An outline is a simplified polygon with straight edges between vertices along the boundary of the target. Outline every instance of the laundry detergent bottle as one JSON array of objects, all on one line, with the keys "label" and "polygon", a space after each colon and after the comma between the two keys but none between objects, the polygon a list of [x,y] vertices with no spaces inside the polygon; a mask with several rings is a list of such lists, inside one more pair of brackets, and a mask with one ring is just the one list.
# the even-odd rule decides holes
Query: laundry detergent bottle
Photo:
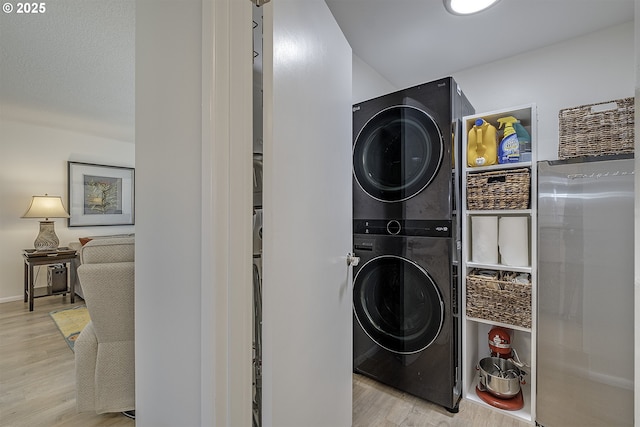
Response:
[{"label": "laundry detergent bottle", "polygon": [[531,147],[531,137],[527,131],[521,123],[518,121],[513,124],[519,142],[520,158],[520,162],[531,162],[532,158]]},{"label": "laundry detergent bottle", "polygon": [[504,128],[503,137],[499,145],[498,154],[498,160],[500,164],[515,163],[520,161],[520,146],[517,134],[513,126],[513,124],[518,122],[518,120],[511,116],[497,119],[499,123],[499,129]]},{"label": "laundry detergent bottle", "polygon": [[492,125],[481,118],[478,118],[468,134],[467,151],[467,166],[472,167],[493,165],[498,163],[497,152],[497,129]]}]

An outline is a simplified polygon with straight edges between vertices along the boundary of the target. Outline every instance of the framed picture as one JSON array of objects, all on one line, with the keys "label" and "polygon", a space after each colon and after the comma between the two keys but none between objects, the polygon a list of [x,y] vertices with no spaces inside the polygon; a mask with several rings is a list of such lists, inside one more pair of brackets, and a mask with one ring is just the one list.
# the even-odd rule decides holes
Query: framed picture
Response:
[{"label": "framed picture", "polygon": [[134,168],[112,166],[75,162],[68,162],[68,206],[70,217],[67,222],[70,227],[113,225],[134,225]]}]

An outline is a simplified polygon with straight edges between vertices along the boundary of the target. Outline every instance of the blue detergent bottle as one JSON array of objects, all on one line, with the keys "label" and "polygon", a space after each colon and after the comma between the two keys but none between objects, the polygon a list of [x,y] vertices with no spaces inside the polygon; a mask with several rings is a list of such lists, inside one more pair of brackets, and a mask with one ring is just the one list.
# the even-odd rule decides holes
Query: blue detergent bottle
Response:
[{"label": "blue detergent bottle", "polygon": [[500,118],[496,121],[500,122],[499,129],[504,128],[503,137],[498,148],[498,162],[501,164],[512,163],[516,163],[520,161],[520,146],[517,134],[513,126],[513,124],[518,122],[518,120],[511,116]]}]

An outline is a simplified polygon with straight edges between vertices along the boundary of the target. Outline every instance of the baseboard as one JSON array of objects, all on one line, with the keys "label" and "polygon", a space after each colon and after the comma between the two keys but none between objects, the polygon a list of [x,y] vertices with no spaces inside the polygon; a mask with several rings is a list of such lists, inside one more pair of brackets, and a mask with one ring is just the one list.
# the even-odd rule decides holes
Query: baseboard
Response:
[{"label": "baseboard", "polygon": [[[18,301],[22,301],[24,296],[20,295],[19,296],[15,296],[0,298],[0,304],[5,303]],[[84,298],[81,292],[76,292],[76,296],[79,297],[84,300]]]},{"label": "baseboard", "polygon": [[16,296],[0,298],[0,304],[5,303],[23,300],[24,296],[23,295],[20,295]]}]

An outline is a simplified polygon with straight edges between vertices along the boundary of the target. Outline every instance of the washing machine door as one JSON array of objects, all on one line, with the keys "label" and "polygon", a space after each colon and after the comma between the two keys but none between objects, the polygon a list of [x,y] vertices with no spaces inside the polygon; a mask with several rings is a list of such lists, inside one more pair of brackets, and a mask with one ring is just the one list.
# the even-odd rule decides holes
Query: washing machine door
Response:
[{"label": "washing machine door", "polygon": [[253,153],[253,205],[254,209],[262,209],[263,199],[263,155],[260,153]]},{"label": "washing machine door", "polygon": [[400,354],[412,354],[423,350],[431,345],[439,335],[444,321],[444,302],[433,279],[425,270],[410,260],[396,256],[386,255],[374,258],[363,265],[354,278],[354,312],[358,322],[370,338],[380,346],[390,351]]},{"label": "washing machine door", "polygon": [[382,110],[372,117],[359,132],[354,143],[353,152],[353,172],[356,180],[362,189],[373,198],[386,202],[394,202],[406,200],[419,193],[429,185],[439,170],[443,158],[444,144],[441,132],[432,117],[424,111],[408,105],[399,105]]}]

